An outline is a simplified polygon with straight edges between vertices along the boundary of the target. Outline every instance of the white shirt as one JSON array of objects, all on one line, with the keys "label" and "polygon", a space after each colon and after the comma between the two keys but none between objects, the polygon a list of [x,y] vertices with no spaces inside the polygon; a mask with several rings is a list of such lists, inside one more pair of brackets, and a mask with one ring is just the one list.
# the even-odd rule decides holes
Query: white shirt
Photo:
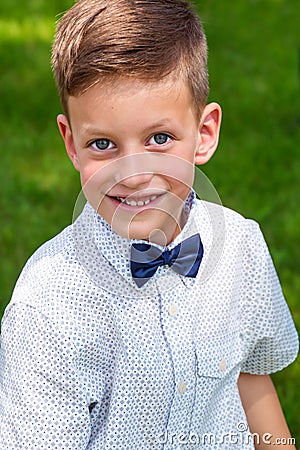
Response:
[{"label": "white shirt", "polygon": [[196,232],[200,233],[204,249],[204,255],[197,278],[193,279],[178,275],[170,267],[160,267],[154,276],[141,288],[137,287],[130,274],[129,259],[131,241],[120,238],[88,203],[76,221],[53,239],[42,246],[30,259],[24,268],[3,318],[0,361],[0,450],[43,449],[75,450],[126,449],[156,450],[209,448],[214,449],[254,449],[237,388],[237,381],[240,371],[265,375],[280,370],[294,360],[298,351],[298,338],[265,242],[257,224],[223,207],[199,201],[190,196],[185,206],[190,211],[187,223],[170,248]]}]

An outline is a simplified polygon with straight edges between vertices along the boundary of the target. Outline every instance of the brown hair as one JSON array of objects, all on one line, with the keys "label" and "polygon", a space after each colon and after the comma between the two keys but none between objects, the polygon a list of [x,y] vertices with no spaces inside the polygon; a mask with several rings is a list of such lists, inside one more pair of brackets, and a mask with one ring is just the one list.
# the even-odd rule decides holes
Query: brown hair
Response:
[{"label": "brown hair", "polygon": [[98,82],[115,79],[120,76],[131,76],[148,81],[157,81],[175,71],[187,81],[197,108],[204,106],[207,100],[208,91],[207,52],[205,35],[198,17],[189,1],[181,0],[79,0],[62,18],[58,24],[52,51],[52,65],[63,108],[68,113],[67,102],[69,96],[78,96]]}]

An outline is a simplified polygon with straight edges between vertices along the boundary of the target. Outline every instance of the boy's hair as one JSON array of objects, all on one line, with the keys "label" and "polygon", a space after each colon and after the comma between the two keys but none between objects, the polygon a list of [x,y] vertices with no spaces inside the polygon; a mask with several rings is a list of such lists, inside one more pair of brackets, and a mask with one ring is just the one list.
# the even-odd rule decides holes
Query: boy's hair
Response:
[{"label": "boy's hair", "polygon": [[207,52],[205,35],[198,17],[189,1],[181,0],[79,0],[62,18],[58,24],[52,51],[52,65],[64,112],[68,114],[68,96],[78,96],[97,83],[116,79],[123,76],[128,76],[147,81],[158,81],[175,71],[176,75],[183,77],[188,83],[195,105],[198,110],[205,106],[208,93]]}]

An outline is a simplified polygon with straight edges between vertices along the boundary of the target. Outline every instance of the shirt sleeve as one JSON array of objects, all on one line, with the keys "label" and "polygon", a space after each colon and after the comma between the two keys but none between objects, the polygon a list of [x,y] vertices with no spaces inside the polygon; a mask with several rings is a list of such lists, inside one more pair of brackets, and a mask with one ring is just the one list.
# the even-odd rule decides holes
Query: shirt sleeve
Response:
[{"label": "shirt sleeve", "polygon": [[299,348],[298,335],[287,304],[284,298],[278,277],[275,270],[272,259],[263,236],[257,223],[249,219],[250,236],[247,242],[244,263],[244,280],[245,301],[244,305],[247,324],[242,332],[242,336],[247,347],[247,356],[243,363],[241,371],[256,374],[268,374],[279,371],[294,361],[297,356]]},{"label": "shirt sleeve", "polygon": [[74,449],[87,449],[90,435],[90,423],[87,397],[82,389],[77,364],[77,352],[73,343],[58,332],[48,319],[38,312],[35,307],[19,304],[11,304],[7,309],[2,322],[0,357],[0,446],[1,450],[46,449],[57,449],[61,450]]}]

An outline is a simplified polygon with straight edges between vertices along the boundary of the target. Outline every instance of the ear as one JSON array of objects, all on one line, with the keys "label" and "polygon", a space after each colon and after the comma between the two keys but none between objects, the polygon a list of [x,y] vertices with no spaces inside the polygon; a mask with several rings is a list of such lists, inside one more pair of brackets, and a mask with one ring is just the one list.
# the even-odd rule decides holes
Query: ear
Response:
[{"label": "ear", "polygon": [[76,170],[80,171],[80,168],[78,160],[77,152],[75,148],[72,131],[68,120],[66,116],[62,114],[60,114],[57,118],[57,122],[60,133],[64,141],[65,147],[68,155]]},{"label": "ear", "polygon": [[212,156],[217,148],[218,144],[221,122],[222,113],[220,105],[216,103],[210,103],[205,107],[201,117],[199,128],[199,132],[200,138],[199,142],[198,147],[195,154],[195,164],[198,165],[204,164],[209,161]]}]

